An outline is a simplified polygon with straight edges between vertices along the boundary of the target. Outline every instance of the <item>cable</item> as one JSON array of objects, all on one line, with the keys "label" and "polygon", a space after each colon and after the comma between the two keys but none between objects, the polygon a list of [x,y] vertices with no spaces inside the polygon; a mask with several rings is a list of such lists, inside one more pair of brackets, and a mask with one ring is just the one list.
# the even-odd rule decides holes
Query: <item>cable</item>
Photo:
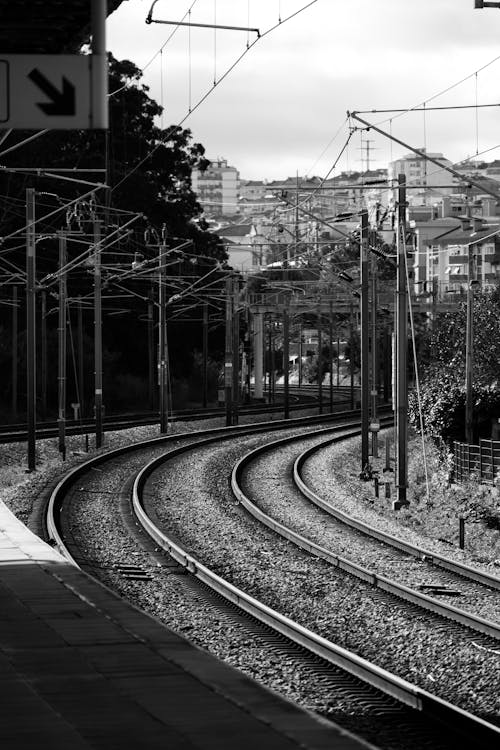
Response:
[{"label": "cable", "polygon": [[197,102],[176,125],[171,126],[160,141],[153,147],[151,151],[132,168],[129,171],[122,179],[111,188],[111,193],[117,188],[148,160],[157,149],[168,141],[171,134],[184,123],[193,112],[195,112],[214,90],[232,71],[253,47],[259,41],[268,35],[282,24],[298,15],[317,2],[319,0],[311,0],[307,4],[290,15],[263,32],[251,42],[234,62],[230,65],[219,79]]},{"label": "cable", "polygon": [[[493,59],[472,73],[468,75],[459,81],[451,85],[434,95],[428,98],[424,101],[397,114],[391,119],[395,119],[411,112],[424,104],[428,104],[428,103],[450,91],[484,70],[499,60],[500,60],[500,54]],[[388,118],[375,124],[379,125],[388,121]]]}]

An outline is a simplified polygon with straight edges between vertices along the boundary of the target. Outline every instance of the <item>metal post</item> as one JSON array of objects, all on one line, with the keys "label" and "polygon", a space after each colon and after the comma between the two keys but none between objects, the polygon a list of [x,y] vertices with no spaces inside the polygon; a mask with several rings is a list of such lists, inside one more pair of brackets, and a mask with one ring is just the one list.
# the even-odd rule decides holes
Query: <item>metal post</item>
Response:
[{"label": "metal post", "polygon": [[97,129],[108,129],[108,65],[106,47],[106,25],[107,3],[102,0],[91,0],[91,20],[92,54],[90,58],[92,85],[91,127]]},{"label": "metal post", "polygon": [[[330,352],[329,361],[330,368],[329,389],[329,409],[331,414],[333,411],[333,316],[332,301],[329,304],[329,354]],[[338,362],[338,352],[337,350],[337,364]],[[337,365],[337,374],[338,372],[338,363]],[[338,373],[337,375],[337,382],[338,380]],[[338,381],[337,384],[338,387]]]},{"label": "metal post", "polygon": [[275,334],[275,321],[273,321],[271,316],[270,327],[270,358],[271,362],[270,381],[270,388],[271,402],[275,405],[276,395],[276,364],[275,351],[276,347]]},{"label": "metal post", "polygon": [[59,246],[59,267],[60,271],[58,283],[58,438],[58,449],[64,461],[66,458],[65,432],[66,374],[66,275],[62,270],[66,263],[66,237],[62,232],[58,232]]},{"label": "metal post", "polygon": [[80,408],[79,412],[81,420],[85,415],[84,379],[84,358],[83,335],[83,310],[81,296],[78,297],[77,314],[77,333],[78,355],[78,384]]},{"label": "metal post", "polygon": [[94,254],[94,398],[95,420],[96,448],[101,448],[103,440],[103,413],[102,352],[102,289],[101,266],[101,230],[100,223],[94,215],[93,225],[95,249]]},{"label": "metal post", "polygon": [[318,314],[317,330],[318,346],[318,392],[319,410],[319,414],[323,414],[323,378],[322,355],[322,321],[321,312],[319,309]]},{"label": "metal post", "polygon": [[239,296],[239,280],[234,277],[232,291],[232,311],[231,309],[233,342],[232,349],[232,417],[231,422],[234,426],[238,424],[239,396],[240,389],[239,384],[239,346],[240,342],[239,329],[239,312],[238,308]]},{"label": "metal post", "polygon": [[27,188],[26,193],[26,271],[27,278],[26,285],[26,297],[27,309],[26,316],[27,336],[26,340],[27,350],[26,356],[27,368],[27,419],[28,441],[28,472],[36,469],[36,310],[35,306],[36,298],[35,280],[36,258],[35,229],[35,192],[34,188]]},{"label": "metal post", "polygon": [[[336,382],[337,388],[339,387],[340,383],[340,337],[338,331],[337,332],[337,377]],[[337,326],[338,324],[338,317],[337,319]]]},{"label": "metal post", "polygon": [[371,340],[372,368],[371,395],[372,399],[371,416],[372,440],[372,453],[373,457],[378,457],[378,426],[377,403],[378,392],[377,381],[377,295],[376,260],[372,257],[371,271],[372,269],[372,293],[371,316],[372,327]]},{"label": "metal post", "polygon": [[159,245],[159,330],[158,334],[159,338],[158,364],[159,386],[159,401],[160,433],[165,435],[168,431],[168,408],[167,385],[167,342],[166,319],[166,245],[163,243]]},{"label": "metal post", "polygon": [[203,361],[203,375],[202,398],[202,407],[207,409],[208,399],[208,304],[205,300],[203,304],[203,355],[202,353]]},{"label": "metal post", "polygon": [[12,322],[12,381],[11,404],[12,419],[17,419],[17,409],[18,395],[17,391],[18,369],[18,286],[14,284],[13,291]]},{"label": "metal post", "polygon": [[474,443],[473,436],[473,358],[474,354],[473,349],[473,317],[474,295],[475,275],[474,270],[474,257],[471,245],[468,248],[468,267],[467,290],[466,336],[466,349],[465,382],[466,397],[465,408],[465,437],[468,444]]},{"label": "metal post", "polygon": [[148,348],[148,384],[149,410],[154,411],[156,399],[155,396],[156,393],[155,388],[155,347],[154,324],[154,310],[153,289],[151,288],[148,293],[147,310],[147,326]]},{"label": "metal post", "polygon": [[406,272],[406,243],[405,239],[406,229],[406,176],[401,174],[398,178],[399,187],[398,192],[397,254],[397,319],[396,352],[397,367],[396,380],[396,422],[397,444],[397,498],[393,503],[393,509],[397,510],[409,504],[407,497],[407,418],[408,397],[407,386],[407,370],[408,328]]},{"label": "metal post", "polygon": [[254,331],[252,340],[253,344],[254,378],[254,395],[255,399],[260,400],[263,398],[263,358],[264,336],[263,327],[264,329],[263,313],[257,312],[253,315]]},{"label": "metal post", "polygon": [[233,353],[232,349],[233,345],[232,326],[232,279],[228,276],[226,279],[226,300],[225,323],[225,368],[224,372],[225,400],[226,426],[232,426],[232,379]]},{"label": "metal post", "polygon": [[44,289],[41,294],[41,319],[40,323],[41,341],[41,415],[42,419],[46,419],[47,413],[47,297],[46,292]]},{"label": "metal post", "polygon": [[354,391],[354,321],[353,304],[351,299],[349,307],[349,311],[350,319],[349,317],[350,354],[350,400],[350,407],[353,411],[355,404]]},{"label": "metal post", "polygon": [[464,518],[463,516],[459,516],[459,548],[463,550],[465,546],[465,525]]},{"label": "metal post", "polygon": [[288,299],[283,308],[283,362],[284,384],[284,419],[288,419],[290,414],[289,409],[289,320]]},{"label": "metal post", "polygon": [[298,372],[298,385],[300,389],[302,385],[302,368],[303,346],[303,338],[302,327],[302,323],[300,320],[299,327],[299,342],[298,351],[299,355]]},{"label": "metal post", "polygon": [[369,337],[369,304],[368,293],[369,287],[368,280],[368,212],[364,209],[361,213],[360,271],[361,291],[360,303],[361,331],[361,471],[363,472],[369,463]]}]

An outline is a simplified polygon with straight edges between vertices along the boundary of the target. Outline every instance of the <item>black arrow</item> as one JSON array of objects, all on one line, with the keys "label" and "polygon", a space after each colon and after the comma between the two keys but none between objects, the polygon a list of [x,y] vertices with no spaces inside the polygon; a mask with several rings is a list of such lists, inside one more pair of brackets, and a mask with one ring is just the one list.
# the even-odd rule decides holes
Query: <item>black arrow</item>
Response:
[{"label": "black arrow", "polygon": [[65,116],[71,116],[75,115],[76,108],[75,103],[75,86],[68,81],[63,75],[62,80],[62,92],[57,89],[37,68],[35,68],[27,75],[37,87],[53,101],[46,103],[37,103],[37,105],[46,115]]}]

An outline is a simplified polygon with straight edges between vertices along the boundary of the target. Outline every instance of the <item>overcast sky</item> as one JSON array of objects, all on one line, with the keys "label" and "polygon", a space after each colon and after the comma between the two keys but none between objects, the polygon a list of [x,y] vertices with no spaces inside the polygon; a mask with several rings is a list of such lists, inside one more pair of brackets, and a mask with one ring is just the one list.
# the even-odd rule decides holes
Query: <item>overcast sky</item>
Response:
[{"label": "overcast sky", "polygon": [[[210,23],[259,28],[262,35],[282,17],[283,23],[252,45],[257,36],[254,32],[191,28],[145,22],[153,0],[126,0],[107,22],[107,48],[119,59],[128,58],[144,71],[144,81],[150,88],[150,95],[164,106],[163,126],[181,122],[191,129],[194,140],[203,144],[210,159],[224,158],[239,170],[242,179],[280,179],[297,174],[325,176],[337,159],[350,133],[345,112],[378,109],[405,109],[426,103],[426,112],[362,115],[385,131],[414,147],[440,152],[455,162],[480,153],[487,162],[500,157],[500,108],[475,106],[500,103],[500,58],[500,14],[500,9],[475,10],[473,0],[318,0],[286,23],[285,18],[309,3],[305,0],[156,0],[152,19],[180,21],[190,6],[192,23]],[[410,150],[373,131],[354,133],[333,174],[365,168],[368,138],[371,168],[382,167]],[[199,106],[195,106],[246,49],[251,48]],[[462,107],[462,109],[430,111],[430,107]]]}]

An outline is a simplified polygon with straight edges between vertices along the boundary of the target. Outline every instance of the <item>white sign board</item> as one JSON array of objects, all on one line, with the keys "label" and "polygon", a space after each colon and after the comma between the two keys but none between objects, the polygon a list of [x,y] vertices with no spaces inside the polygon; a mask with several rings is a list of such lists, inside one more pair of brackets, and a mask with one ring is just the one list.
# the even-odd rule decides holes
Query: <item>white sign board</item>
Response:
[{"label": "white sign board", "polygon": [[92,55],[4,55],[0,54],[0,127],[18,129],[86,129],[107,126],[100,121],[102,112],[107,106],[106,101],[97,106],[101,112],[93,112],[92,91]]}]

